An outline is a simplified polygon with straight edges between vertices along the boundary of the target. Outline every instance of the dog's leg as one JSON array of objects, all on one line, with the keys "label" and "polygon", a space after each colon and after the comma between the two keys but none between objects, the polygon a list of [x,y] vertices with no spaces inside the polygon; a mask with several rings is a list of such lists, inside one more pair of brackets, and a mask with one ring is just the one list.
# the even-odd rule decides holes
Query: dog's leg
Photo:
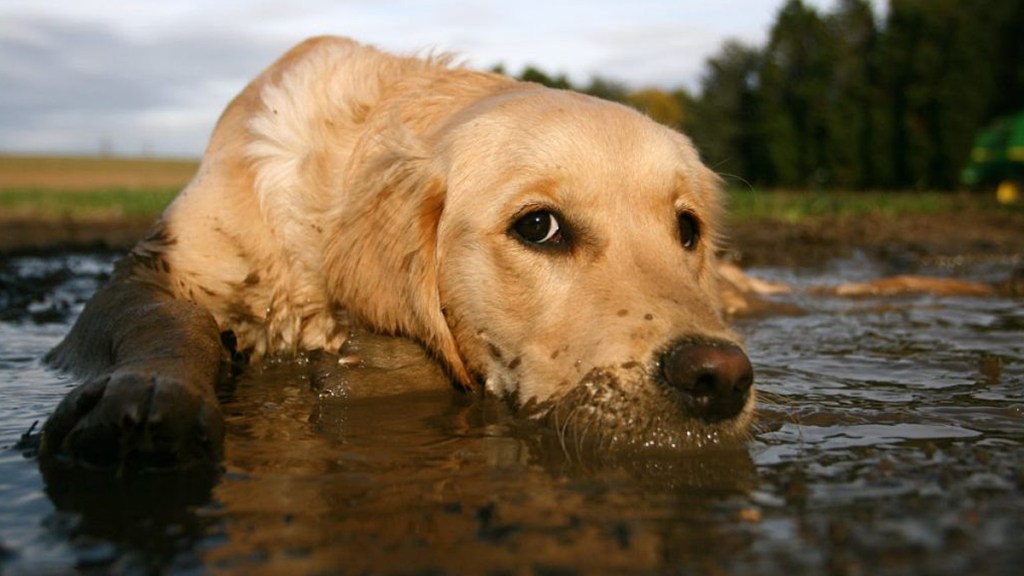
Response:
[{"label": "dog's leg", "polygon": [[47,356],[47,363],[71,372],[83,382],[68,393],[44,426],[40,451],[42,460],[102,467],[143,467],[176,468],[215,464],[221,457],[223,441],[223,418],[215,392],[224,354],[216,322],[208,312],[193,303],[175,299],[163,288],[136,278],[131,271],[133,261],[131,256],[120,263],[111,281],[92,298],[66,339]]}]

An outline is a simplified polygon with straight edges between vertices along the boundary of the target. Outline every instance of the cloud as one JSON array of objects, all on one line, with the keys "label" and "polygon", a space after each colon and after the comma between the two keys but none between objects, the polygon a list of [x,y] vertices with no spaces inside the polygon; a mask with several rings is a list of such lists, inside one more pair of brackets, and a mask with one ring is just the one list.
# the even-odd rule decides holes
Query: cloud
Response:
[{"label": "cloud", "polygon": [[606,78],[624,80],[635,86],[684,87],[693,90],[697,88],[699,76],[703,67],[708,45],[720,41],[712,32],[702,27],[662,24],[619,30],[603,31],[594,35],[594,41],[603,47],[601,58],[595,62],[595,72]]},{"label": "cloud", "polygon": [[[326,33],[347,35],[393,52],[414,53],[435,49],[459,53],[471,67],[487,68],[500,63],[513,73],[533,64],[550,73],[566,73],[576,83],[586,84],[594,74],[634,86],[697,87],[704,61],[730,36],[754,43],[761,41],[781,0],[639,0],[632,2],[593,0],[521,0],[515,4],[486,0],[296,0],[139,2],[135,0],[78,0],[59,4],[34,0],[5,0],[0,16],[0,152],[93,152],[111,145],[117,153],[199,155],[222,107],[256,74],[290,46],[307,36]],[[818,6],[835,0],[810,0]]]},{"label": "cloud", "polygon": [[0,85],[5,86],[0,109],[0,150],[62,150],[112,141],[121,152],[136,153],[144,147],[156,153],[197,154],[195,130],[208,131],[225,103],[278,53],[276,48],[249,36],[218,33],[215,38],[201,29],[173,29],[166,34],[145,39],[128,36],[112,27],[97,23],[15,15],[5,21],[4,29],[16,32],[0,34]]}]

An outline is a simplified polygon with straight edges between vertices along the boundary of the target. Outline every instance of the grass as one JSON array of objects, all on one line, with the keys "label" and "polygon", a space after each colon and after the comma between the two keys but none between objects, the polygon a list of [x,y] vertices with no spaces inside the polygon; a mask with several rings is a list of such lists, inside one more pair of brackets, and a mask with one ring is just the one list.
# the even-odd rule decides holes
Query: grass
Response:
[{"label": "grass", "polygon": [[924,191],[883,192],[875,191],[860,192],[838,191],[807,192],[803,191],[774,191],[768,192],[749,189],[733,189],[728,192],[728,208],[731,218],[739,222],[758,219],[788,222],[797,222],[815,218],[866,215],[893,217],[1006,209],[998,206],[993,197],[985,194]]},{"label": "grass", "polygon": [[141,218],[154,217],[161,213],[178,192],[180,188],[102,188],[78,190],[62,190],[31,188],[0,189],[0,213],[11,217],[51,219],[92,219]]},{"label": "grass", "polygon": [[83,219],[152,218],[159,214],[196,171],[198,164],[192,160],[37,156],[0,156],[0,218]]}]

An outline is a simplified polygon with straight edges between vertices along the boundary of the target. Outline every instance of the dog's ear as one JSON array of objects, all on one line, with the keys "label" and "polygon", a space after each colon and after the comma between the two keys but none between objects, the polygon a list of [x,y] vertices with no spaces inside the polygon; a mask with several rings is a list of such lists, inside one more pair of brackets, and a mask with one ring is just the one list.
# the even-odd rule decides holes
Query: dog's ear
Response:
[{"label": "dog's ear", "polygon": [[453,378],[464,387],[474,386],[442,310],[438,284],[437,229],[445,204],[447,181],[433,167],[431,156],[420,139],[403,130],[400,135],[376,140],[357,152],[344,179],[345,199],[330,213],[325,268],[325,275],[332,300],[375,329],[418,339],[446,364]]}]

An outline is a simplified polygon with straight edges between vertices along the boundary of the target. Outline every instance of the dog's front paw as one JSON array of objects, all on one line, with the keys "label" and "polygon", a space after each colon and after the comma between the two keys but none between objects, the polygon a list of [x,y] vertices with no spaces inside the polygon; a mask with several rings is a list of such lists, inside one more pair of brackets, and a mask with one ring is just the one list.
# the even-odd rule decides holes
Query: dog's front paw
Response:
[{"label": "dog's front paw", "polygon": [[174,376],[174,370],[150,363],[138,363],[114,368],[108,373],[89,380],[74,389],[65,397],[44,426],[39,457],[49,461],[104,468],[174,469],[213,464],[219,461],[223,450],[224,425],[222,414],[211,383],[191,383]]}]

